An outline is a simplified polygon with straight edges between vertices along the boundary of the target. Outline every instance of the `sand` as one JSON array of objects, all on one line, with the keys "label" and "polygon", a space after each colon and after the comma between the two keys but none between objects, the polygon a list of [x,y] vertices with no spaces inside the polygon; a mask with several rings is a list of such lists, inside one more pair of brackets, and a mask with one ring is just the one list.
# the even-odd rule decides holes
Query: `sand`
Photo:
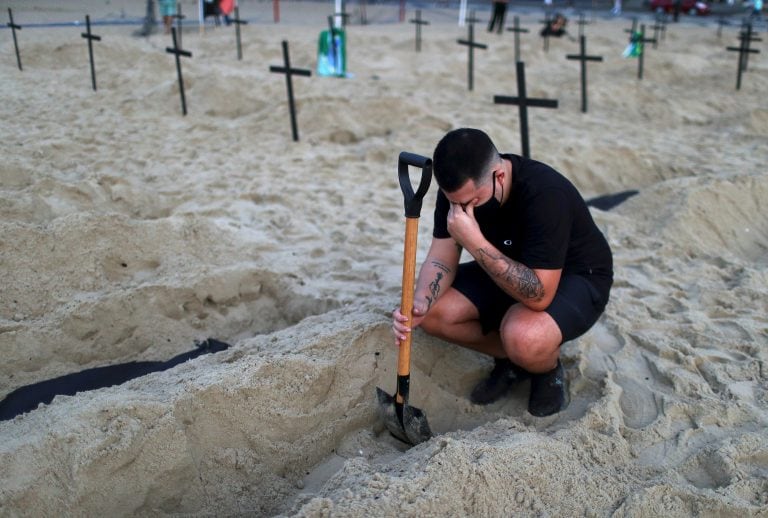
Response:
[{"label": "sand", "polygon": [[[530,109],[531,154],[565,173],[587,197],[638,188],[639,194],[611,211],[592,210],[615,253],[615,283],[606,312],[590,332],[561,349],[573,402],[559,415],[537,419],[526,412],[528,384],[489,408],[472,405],[466,395],[491,366],[488,358],[415,332],[411,402],[426,412],[436,436],[411,449],[389,436],[376,413],[375,387],[394,391],[396,355],[388,315],[399,302],[404,224],[396,167],[401,150],[428,155],[445,131],[462,125],[484,128],[505,152],[520,153],[517,109],[492,104],[493,95],[516,95],[513,37],[476,32],[489,49],[477,52],[473,92],[467,91],[467,54],[455,41],[466,36],[450,6],[427,10],[421,53],[414,52],[414,25],[397,23],[395,6],[369,6],[370,24],[348,26],[350,78],[294,77],[300,141],[291,140],[284,77],[267,69],[282,62],[280,41],[289,40],[293,66],[315,70],[317,37],[330,10],[321,4],[284,3],[280,25],[272,22],[271,2],[243,2],[243,61],[238,61],[232,27],[186,28],[183,41],[194,57],[182,61],[189,115],[183,118],[168,36],[133,37],[137,25],[94,26],[98,92],[92,92],[82,25],[19,31],[24,72],[17,70],[10,31],[0,31],[0,143],[0,398],[20,386],[105,364],[170,358],[209,336],[232,344],[231,349],[117,386],[64,398],[0,425],[0,515],[7,516],[633,516],[768,516],[768,280],[767,71],[764,42],[736,92],[736,28],[684,17],[646,57],[643,81],[637,80],[637,62],[621,58],[630,19],[597,16],[587,28],[588,52],[605,58],[589,65],[589,113],[580,113],[579,66],[564,55],[578,52],[578,42],[554,38],[547,53],[536,35],[521,38],[529,95],[560,100],[558,110]],[[79,7],[22,0],[7,2],[20,24],[83,20]],[[88,0],[92,20],[141,18],[145,2]],[[433,185],[420,220],[418,258],[424,258],[432,227]],[[535,30],[541,12],[520,10],[522,24]]]}]

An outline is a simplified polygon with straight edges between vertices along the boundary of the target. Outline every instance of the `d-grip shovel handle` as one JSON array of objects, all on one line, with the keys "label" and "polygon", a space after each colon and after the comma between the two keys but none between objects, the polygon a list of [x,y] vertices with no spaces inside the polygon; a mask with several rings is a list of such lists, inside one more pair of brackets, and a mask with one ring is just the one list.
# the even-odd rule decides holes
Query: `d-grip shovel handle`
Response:
[{"label": "d-grip shovel handle", "polygon": [[[432,174],[432,161],[428,158],[408,152],[402,152],[399,157],[398,172],[400,184],[405,198],[404,202],[406,222],[403,267],[401,304],[400,311],[408,319],[405,323],[408,327],[412,327],[412,320],[416,262],[416,251],[418,232],[418,220],[421,211],[422,201],[430,185]],[[407,402],[409,390],[410,370],[411,331],[401,343],[398,354],[397,387],[395,398],[396,403],[402,404]],[[415,193],[412,187],[409,174],[410,165],[422,168],[422,174],[419,186]]]},{"label": "d-grip shovel handle", "polygon": [[[398,169],[399,182],[404,196],[405,217],[410,218],[416,218],[420,217],[423,198],[428,190],[430,185],[432,174],[432,159],[412,153],[406,152],[401,152],[399,156]],[[411,183],[409,172],[409,166],[418,167],[422,169],[421,181],[415,193]]]}]

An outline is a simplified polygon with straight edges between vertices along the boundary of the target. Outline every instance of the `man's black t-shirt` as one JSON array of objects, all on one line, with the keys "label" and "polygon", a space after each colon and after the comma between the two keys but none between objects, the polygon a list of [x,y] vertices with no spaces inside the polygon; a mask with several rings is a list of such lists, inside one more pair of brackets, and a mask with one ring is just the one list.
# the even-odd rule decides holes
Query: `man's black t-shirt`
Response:
[{"label": "man's black t-shirt", "polygon": [[[571,182],[551,167],[543,163],[515,155],[503,153],[502,157],[512,162],[512,188],[509,198],[492,221],[477,221],[485,238],[505,255],[533,269],[563,269],[563,275],[574,274],[582,275],[589,279],[607,302],[613,275],[613,267],[611,250],[605,238],[595,223],[583,198]],[[433,237],[438,238],[448,238],[447,215],[450,205],[442,191],[438,191],[434,217]]]}]

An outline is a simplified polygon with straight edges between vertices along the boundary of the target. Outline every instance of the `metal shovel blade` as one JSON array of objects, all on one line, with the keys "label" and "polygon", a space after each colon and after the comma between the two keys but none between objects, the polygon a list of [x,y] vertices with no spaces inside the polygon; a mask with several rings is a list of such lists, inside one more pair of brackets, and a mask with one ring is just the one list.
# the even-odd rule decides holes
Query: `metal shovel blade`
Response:
[{"label": "metal shovel blade", "polygon": [[396,402],[395,398],[391,396],[382,389],[377,387],[378,410],[382,419],[390,433],[402,441],[413,445],[417,445],[430,439],[432,435],[427,419],[426,414],[421,410],[406,403],[401,404]]}]

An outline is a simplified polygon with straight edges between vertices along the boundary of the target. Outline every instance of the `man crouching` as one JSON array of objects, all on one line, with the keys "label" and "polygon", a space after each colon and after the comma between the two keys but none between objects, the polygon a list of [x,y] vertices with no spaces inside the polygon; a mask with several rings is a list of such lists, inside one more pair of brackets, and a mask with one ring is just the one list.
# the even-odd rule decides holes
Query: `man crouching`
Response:
[{"label": "man crouching", "polygon": [[[613,277],[612,254],[606,239],[596,225],[583,198],[569,180],[549,166],[521,156],[499,153],[488,135],[478,129],[462,128],[447,133],[435,148],[432,167],[439,189],[434,214],[433,240],[418,277],[414,295],[413,326],[441,339],[493,356],[495,364],[490,376],[474,387],[469,399],[476,404],[490,404],[505,396],[516,383],[531,378],[531,388],[528,410],[534,416],[547,416],[565,409],[570,399],[559,354],[561,344],[582,335],[595,324],[607,304]],[[397,346],[411,329],[406,326],[407,319],[398,309],[393,312],[393,330]],[[461,250],[466,250],[474,259],[460,264]]]}]

